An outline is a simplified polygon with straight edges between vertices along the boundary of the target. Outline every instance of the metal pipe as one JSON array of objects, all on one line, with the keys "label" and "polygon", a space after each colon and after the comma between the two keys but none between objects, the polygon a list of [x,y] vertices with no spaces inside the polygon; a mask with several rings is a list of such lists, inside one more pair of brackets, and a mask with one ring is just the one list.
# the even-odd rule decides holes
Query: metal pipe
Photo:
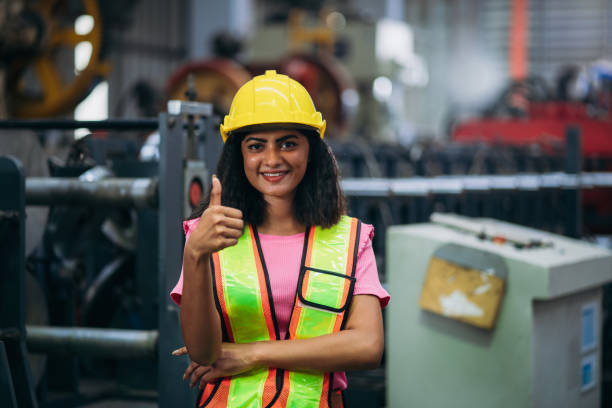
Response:
[{"label": "metal pipe", "polygon": [[49,120],[0,120],[0,129],[22,129],[45,130],[49,129],[72,130],[82,128],[86,128],[92,130],[115,130],[119,131],[142,130],[154,130],[158,128],[159,124],[157,118],[144,118],[140,119],[115,119],[96,121],[85,121],[57,119]]},{"label": "metal pipe", "polygon": [[[547,173],[543,174],[460,176],[445,176],[430,178],[415,177],[408,179],[349,178],[341,181],[341,187],[346,195],[352,197],[390,198],[395,197],[421,197],[431,194],[457,195],[467,192],[484,192],[498,190],[536,191],[542,189],[569,188],[608,188],[612,186],[612,173],[585,173],[579,174]],[[140,208],[149,207],[156,208],[158,204],[158,183],[156,178],[111,178],[93,182],[70,178],[26,178],[26,201],[28,205],[100,205],[133,206]]]},{"label": "metal pipe", "polygon": [[35,353],[60,354],[75,354],[89,357],[94,356],[121,359],[144,358],[156,358],[159,334],[157,330],[146,331],[142,330],[109,329],[97,328],[67,327],[34,326],[26,326],[26,342],[28,350]]},{"label": "metal pipe", "polygon": [[[565,234],[574,238],[580,238],[582,235],[583,217],[582,208],[582,201],[580,185],[573,188],[569,188],[564,192],[566,203],[567,201],[565,220],[566,226],[566,230]],[[572,175],[579,175],[582,169],[582,151],[581,134],[580,129],[576,126],[569,126],[566,130],[566,155],[565,172]]]},{"label": "metal pipe", "polygon": [[585,173],[577,174],[555,173],[547,173],[543,174],[495,175],[444,176],[429,178],[416,177],[407,179],[357,178],[348,178],[341,181],[341,187],[345,195],[352,197],[390,198],[395,197],[421,197],[429,195],[459,195],[465,193],[500,191],[537,191],[543,189],[567,189],[608,188],[612,187],[612,173]]},{"label": "metal pipe", "polygon": [[158,182],[156,178],[109,178],[94,182],[71,178],[26,178],[26,204],[31,205],[98,205],[131,206],[139,208],[156,208],[158,204]]}]

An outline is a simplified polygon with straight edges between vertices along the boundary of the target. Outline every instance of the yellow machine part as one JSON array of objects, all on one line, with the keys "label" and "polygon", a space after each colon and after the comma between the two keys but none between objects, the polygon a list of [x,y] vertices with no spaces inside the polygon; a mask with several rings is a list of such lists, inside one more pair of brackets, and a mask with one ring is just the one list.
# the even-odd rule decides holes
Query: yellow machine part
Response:
[{"label": "yellow machine part", "polygon": [[490,329],[494,327],[505,289],[505,281],[499,277],[477,269],[464,267],[433,256],[428,267],[419,303],[421,308],[440,315],[467,323],[481,328]]},{"label": "yellow machine part", "polygon": [[[30,68],[41,92],[33,96],[26,91],[24,75],[13,81],[13,86],[9,91],[12,105],[11,116],[23,118],[35,118],[55,116],[70,112],[89,92],[92,86],[98,79],[107,75],[110,70],[110,65],[100,60],[102,41],[102,21],[97,0],[82,0],[83,14],[90,15],[94,22],[93,28],[86,34],[79,34],[75,31],[74,24],[60,25],[59,20],[56,14],[61,2],[57,0],[41,0],[31,5],[33,11],[37,13],[45,23],[45,35],[40,52],[34,57],[24,61],[16,61],[11,71],[23,74]],[[90,42],[92,50],[88,64],[85,68],[75,73],[73,77],[67,80],[62,76],[59,64],[57,60],[58,51],[64,48],[75,48],[80,42]]]},{"label": "yellow machine part", "polygon": [[333,29],[328,26],[325,22],[329,9],[323,8],[320,13],[319,18],[319,24],[313,28],[306,25],[306,11],[299,9],[294,9],[290,11],[288,22],[288,32],[289,48],[295,53],[299,51],[304,44],[312,44],[317,46],[329,55],[332,55],[335,41],[335,33]]}]

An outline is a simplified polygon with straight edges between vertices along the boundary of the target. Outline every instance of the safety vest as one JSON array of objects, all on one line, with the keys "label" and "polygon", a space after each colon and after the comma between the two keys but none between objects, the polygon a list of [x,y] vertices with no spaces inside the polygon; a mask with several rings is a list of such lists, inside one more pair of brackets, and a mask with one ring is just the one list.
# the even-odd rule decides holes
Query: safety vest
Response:
[{"label": "safety vest", "polygon": [[[328,229],[312,226],[306,230],[296,296],[287,332],[286,339],[298,339],[315,337],[339,331],[344,327],[355,281],[354,274],[361,223],[357,219],[343,216],[338,224]],[[248,226],[236,245],[213,254],[211,259],[215,301],[221,317],[224,341],[239,343],[247,343],[259,341],[280,340],[268,275],[257,231],[254,226]],[[217,408],[274,407],[329,408],[333,381],[333,373],[309,373],[262,367],[231,377],[219,379],[214,383],[207,384],[198,399],[198,406]]]}]

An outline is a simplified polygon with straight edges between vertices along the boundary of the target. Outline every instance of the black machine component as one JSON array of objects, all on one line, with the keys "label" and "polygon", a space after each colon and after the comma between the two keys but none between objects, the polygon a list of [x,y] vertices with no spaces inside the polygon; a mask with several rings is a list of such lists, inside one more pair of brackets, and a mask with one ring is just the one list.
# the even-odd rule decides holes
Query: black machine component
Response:
[{"label": "black machine component", "polygon": [[5,311],[0,316],[0,393],[3,403],[12,408],[18,406],[37,407],[37,402],[33,390],[31,373],[25,345],[25,277],[23,273],[25,256],[25,188],[23,171],[19,162],[10,158],[0,157],[0,187],[6,194],[0,195],[0,254],[4,261],[3,276],[0,280],[0,310]]},{"label": "black machine component", "polygon": [[[184,358],[172,357],[169,352],[182,345],[177,310],[167,295],[179,276],[183,241],[180,220],[184,215],[183,183],[177,182],[177,174],[189,173],[190,177],[199,174],[185,168],[183,146],[195,147],[188,158],[192,160],[213,159],[210,147],[203,149],[185,139],[194,138],[201,142],[206,141],[204,133],[210,131],[210,105],[190,104],[188,113],[181,107],[176,114],[161,114],[159,120],[107,121],[87,123],[90,129],[106,129],[125,130],[158,128],[160,139],[160,162],[146,162],[114,157],[104,168],[96,167],[89,138],[81,139],[65,164],[52,166],[52,177],[47,179],[24,179],[21,174],[22,204],[51,205],[51,211],[43,242],[27,261],[27,268],[41,284],[49,305],[49,323],[58,327],[32,326],[27,341],[28,348],[49,354],[41,383],[20,381],[18,385],[31,394],[35,405],[34,390],[45,405],[74,405],[106,396],[121,396],[128,390],[158,390],[158,394],[137,394],[144,399],[158,398],[160,406],[188,405],[196,397],[181,380],[186,363]],[[6,372],[15,371],[15,351],[9,347],[13,339],[18,339],[22,352],[26,350],[25,319],[19,319],[22,329],[0,327],[6,348],[7,363],[0,366]],[[81,121],[5,121],[0,123],[3,128],[74,129],[85,126]],[[79,378],[113,378],[122,388],[115,388],[114,395],[105,390],[90,395],[79,392]],[[26,276],[25,254],[18,256],[19,251],[12,250],[5,258],[19,263],[14,269],[15,275]],[[21,405],[25,400],[15,382],[3,381],[2,395],[16,395],[13,399]],[[23,291],[14,291],[7,301],[24,300]],[[19,222],[25,218],[16,211],[2,211]],[[199,200],[195,193],[203,193],[204,185],[197,191],[190,190],[192,200]],[[58,398],[53,390],[70,391]],[[0,173],[0,184],[8,189],[5,179]],[[23,237],[24,231],[19,234],[9,229],[7,233]]]}]

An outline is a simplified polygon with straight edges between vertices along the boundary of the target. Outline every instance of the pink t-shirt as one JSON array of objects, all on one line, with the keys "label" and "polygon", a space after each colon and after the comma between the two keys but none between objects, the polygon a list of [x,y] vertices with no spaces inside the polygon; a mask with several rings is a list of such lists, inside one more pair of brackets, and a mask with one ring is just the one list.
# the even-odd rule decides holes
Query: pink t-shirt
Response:
[{"label": "pink t-shirt", "polygon": [[[269,276],[273,301],[281,339],[285,337],[296,292],[304,240],[304,233],[287,236],[268,235],[259,233],[259,236],[264,259]],[[386,290],[381,286],[377,271],[376,262],[372,247],[373,227],[368,224],[362,223],[355,273],[354,295],[373,295],[378,297],[383,309],[389,301],[390,297]],[[175,302],[180,305],[183,286],[183,275],[182,270],[179,280],[170,295]],[[343,371],[334,375],[333,389],[344,390],[347,386],[346,376]],[[184,221],[183,225],[187,240],[200,219]]]}]

